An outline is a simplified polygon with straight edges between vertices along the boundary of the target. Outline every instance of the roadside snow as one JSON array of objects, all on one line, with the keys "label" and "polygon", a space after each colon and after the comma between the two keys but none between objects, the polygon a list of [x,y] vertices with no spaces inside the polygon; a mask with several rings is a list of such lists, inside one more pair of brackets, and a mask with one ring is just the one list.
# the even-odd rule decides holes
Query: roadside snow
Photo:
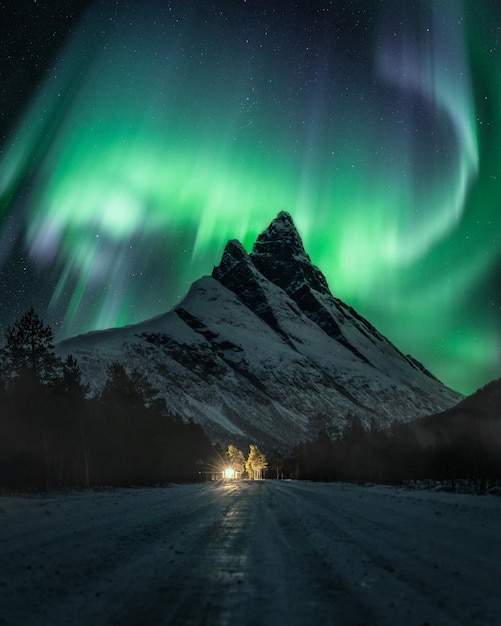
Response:
[{"label": "roadside snow", "polygon": [[501,607],[498,584],[501,579],[501,499],[495,496],[472,496],[391,488],[281,481],[234,481],[151,489],[126,489],[24,498],[0,498],[0,624],[96,624],[187,624],[263,626],[281,623],[290,626],[309,625],[396,624],[417,625],[498,624]]}]

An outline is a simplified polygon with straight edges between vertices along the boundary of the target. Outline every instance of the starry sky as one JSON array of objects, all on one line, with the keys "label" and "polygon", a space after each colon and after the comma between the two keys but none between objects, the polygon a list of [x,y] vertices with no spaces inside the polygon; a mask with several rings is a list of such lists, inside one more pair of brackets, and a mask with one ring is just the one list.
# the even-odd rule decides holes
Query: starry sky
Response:
[{"label": "starry sky", "polygon": [[180,300],[194,280],[213,271],[228,238],[238,238],[249,251],[256,237],[282,209],[291,213],[312,260],[325,273],[332,292],[355,308],[406,353],[414,355],[448,385],[467,394],[501,374],[501,74],[501,8],[496,0],[216,0],[50,0],[0,2],[0,331],[33,306],[59,339],[91,330],[137,322],[166,311]]}]

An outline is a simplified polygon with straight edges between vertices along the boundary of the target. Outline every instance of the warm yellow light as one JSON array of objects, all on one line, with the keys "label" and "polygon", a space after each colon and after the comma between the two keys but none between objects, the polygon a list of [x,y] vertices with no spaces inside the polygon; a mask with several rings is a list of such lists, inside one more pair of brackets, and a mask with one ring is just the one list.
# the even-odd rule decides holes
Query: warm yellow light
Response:
[{"label": "warm yellow light", "polygon": [[225,478],[229,479],[233,479],[235,476],[235,470],[234,470],[231,468],[226,468],[224,472],[224,474]]}]

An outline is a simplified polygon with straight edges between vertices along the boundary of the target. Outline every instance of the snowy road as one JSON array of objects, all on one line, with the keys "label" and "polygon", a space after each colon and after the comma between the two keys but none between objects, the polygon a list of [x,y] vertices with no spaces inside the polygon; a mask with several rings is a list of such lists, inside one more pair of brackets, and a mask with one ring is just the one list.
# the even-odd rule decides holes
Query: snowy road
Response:
[{"label": "snowy road", "polygon": [[245,626],[377,624],[414,625],[501,624],[501,498],[406,491],[394,488],[270,481],[211,483],[155,489],[130,489],[35,498],[0,498],[0,624],[26,625],[35,624],[145,625],[149,624]]}]

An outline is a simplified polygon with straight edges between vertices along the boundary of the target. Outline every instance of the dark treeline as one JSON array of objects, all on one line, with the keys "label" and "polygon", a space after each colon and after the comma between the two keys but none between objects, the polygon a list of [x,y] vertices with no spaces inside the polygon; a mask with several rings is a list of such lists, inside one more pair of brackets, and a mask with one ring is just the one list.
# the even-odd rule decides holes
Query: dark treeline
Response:
[{"label": "dark treeline", "polygon": [[[151,485],[199,480],[211,474],[207,469],[220,467],[224,456],[216,445],[212,445],[200,426],[186,422],[170,412],[144,375],[136,371],[128,372],[121,363],[115,362],[108,367],[107,381],[98,396],[90,397],[88,387],[82,383],[79,365],[71,355],[63,361],[54,354],[52,332],[31,309],[6,332],[0,352],[0,489],[5,491],[40,490],[80,487]],[[349,416],[343,433],[332,431],[329,420],[321,416],[311,421],[312,439],[296,446],[288,458],[277,452],[269,455],[267,477],[335,481],[399,483],[415,480],[454,481],[474,481],[478,492],[501,479],[501,381],[495,381],[447,412],[408,423],[396,423],[388,429],[367,428],[355,416]]]},{"label": "dark treeline", "polygon": [[82,383],[79,365],[71,355],[63,360],[54,355],[52,330],[31,310],[5,332],[5,342],[0,351],[0,488],[4,490],[44,490],[71,487],[84,487],[164,484],[170,481],[189,481],[198,480],[205,465],[211,462],[214,450],[200,426],[186,422],[169,412],[144,376],[138,372],[127,372],[121,363],[109,365],[107,381],[99,397],[89,398],[89,388]]},{"label": "dark treeline", "polygon": [[356,418],[351,418],[341,436],[330,437],[325,430],[320,430],[314,438],[295,447],[291,456],[281,461],[284,474],[294,478],[324,481],[350,481],[400,484],[405,481],[422,480],[447,481],[453,486],[456,481],[467,481],[475,483],[477,491],[483,491],[489,485],[501,480],[501,418],[496,414],[492,416],[481,415],[471,412],[466,414],[456,409],[441,414],[427,417],[408,423],[396,423],[387,429],[367,428]]}]

